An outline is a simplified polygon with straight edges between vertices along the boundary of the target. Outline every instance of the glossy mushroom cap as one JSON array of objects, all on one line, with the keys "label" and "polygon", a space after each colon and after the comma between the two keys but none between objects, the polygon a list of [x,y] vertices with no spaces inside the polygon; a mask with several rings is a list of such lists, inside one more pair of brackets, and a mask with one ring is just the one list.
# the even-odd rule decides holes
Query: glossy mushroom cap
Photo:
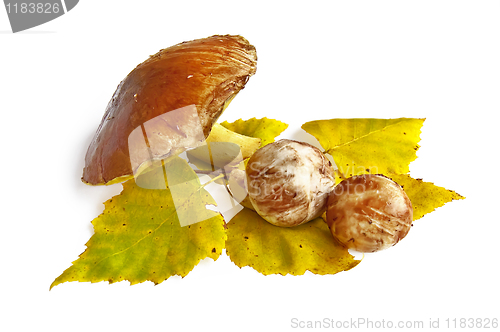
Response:
[{"label": "glossy mushroom cap", "polygon": [[197,146],[201,145],[227,104],[245,85],[248,80],[256,71],[256,50],[244,37],[225,35],[206,38],[183,43],[161,50],[139,65],[121,82],[107,106],[105,114],[89,147],[85,159],[82,181],[92,185],[117,183],[130,178],[139,167],[151,159],[159,160]]}]

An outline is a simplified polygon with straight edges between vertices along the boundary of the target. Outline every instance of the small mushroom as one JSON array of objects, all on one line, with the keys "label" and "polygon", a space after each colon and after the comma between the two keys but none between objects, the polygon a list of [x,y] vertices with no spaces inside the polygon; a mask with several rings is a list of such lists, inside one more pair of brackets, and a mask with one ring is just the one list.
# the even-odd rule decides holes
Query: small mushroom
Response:
[{"label": "small mushroom", "polygon": [[347,248],[362,252],[373,252],[386,249],[396,244],[407,235],[411,227],[413,216],[412,203],[400,185],[383,175],[365,174],[347,178],[337,185],[330,195],[326,215],[326,221],[334,237]]},{"label": "small mushroom", "polygon": [[240,36],[224,35],[184,42],[160,51],[139,65],[121,82],[107,106],[105,114],[89,147],[85,159],[82,181],[90,185],[110,184],[120,182],[130,178],[149,161],[163,159],[201,145],[210,133],[212,127],[234,96],[244,87],[248,80],[256,71],[256,50],[246,39]]},{"label": "small mushroom", "polygon": [[255,211],[264,219],[274,225],[284,227],[291,227],[300,225],[320,216],[325,211],[329,194],[334,186],[334,174],[331,164],[319,149],[309,144],[292,140],[282,139],[262,147],[251,156],[246,167],[248,194],[249,199]]}]

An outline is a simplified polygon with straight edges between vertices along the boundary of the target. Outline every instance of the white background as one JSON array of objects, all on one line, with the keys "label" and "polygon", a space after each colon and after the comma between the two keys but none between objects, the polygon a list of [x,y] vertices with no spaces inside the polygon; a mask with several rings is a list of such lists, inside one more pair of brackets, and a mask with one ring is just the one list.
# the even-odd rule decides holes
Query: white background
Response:
[{"label": "white background", "polygon": [[[500,99],[500,1],[311,1],[303,2],[245,1],[109,1],[85,0],[63,17],[27,31],[12,35],[5,10],[0,7],[0,80],[2,204],[0,252],[0,331],[282,331],[293,330],[291,320],[346,320],[362,318],[378,321],[408,321],[438,319],[444,330],[447,318],[500,318],[498,256],[499,217],[498,208],[498,143]],[[159,50],[182,41],[205,37],[215,34],[241,34],[257,47],[259,69],[220,120],[268,116],[291,124],[281,137],[317,142],[299,129],[302,123],[313,120],[343,117],[426,117],[417,158],[411,165],[411,175],[456,191],[468,199],[450,203],[416,222],[408,236],[394,248],[366,256],[358,268],[335,275],[264,276],[249,268],[238,269],[224,254],[216,261],[204,260],[185,278],[173,277],[157,286],[149,282],[129,287],[128,281],[114,284],[66,283],[49,290],[49,285],[83,252],[92,232],[90,221],[102,212],[103,202],[119,192],[122,186],[90,187],[80,182],[84,154],[118,83],[139,63]]]}]

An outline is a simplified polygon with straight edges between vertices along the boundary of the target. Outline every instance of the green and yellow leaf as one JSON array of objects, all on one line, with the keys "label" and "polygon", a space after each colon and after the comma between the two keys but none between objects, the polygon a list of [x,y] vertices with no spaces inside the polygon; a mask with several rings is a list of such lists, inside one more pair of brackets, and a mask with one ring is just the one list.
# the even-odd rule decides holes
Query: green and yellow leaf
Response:
[{"label": "green and yellow leaf", "polygon": [[[205,208],[207,204],[216,204],[213,199],[201,186],[196,175],[186,162],[179,158],[173,158],[168,164],[168,173],[161,168],[157,171],[148,172],[146,179],[131,180],[123,184],[123,190],[120,194],[105,202],[105,211],[92,222],[95,233],[88,242],[84,253],[52,283],[51,288],[59,284],[70,281],[94,282],[105,281],[113,282],[127,280],[134,284],[149,280],[157,284],[174,275],[185,276],[197,265],[200,260],[209,257],[216,260],[221,253],[225,243],[226,236],[224,228],[224,221],[221,215]],[[169,182],[165,181],[165,173]]]},{"label": "green and yellow leaf", "polygon": [[262,140],[261,147],[270,143],[274,142],[275,138],[281,134],[288,126],[288,124],[281,122],[281,121],[264,117],[260,119],[254,118],[246,120],[239,119],[231,123],[224,121],[221,125],[230,130],[239,134],[252,137],[259,138]]},{"label": "green and yellow leaf", "polygon": [[226,247],[226,252],[234,263],[239,267],[250,266],[264,275],[275,274],[283,274],[302,275],[308,270],[316,274],[333,274],[353,268],[360,262],[350,255],[346,249],[334,240],[325,222],[320,217],[303,225],[290,228],[277,227],[264,220],[254,211],[244,208],[228,223]]},{"label": "green and yellow leaf", "polygon": [[328,154],[332,156],[340,172],[346,177],[367,173],[390,174],[405,174],[409,172],[409,163],[416,159],[416,152],[419,146],[421,128],[425,119],[400,118],[398,119],[338,119],[311,121],[304,124],[302,128],[317,139]]},{"label": "green and yellow leaf", "polygon": [[422,218],[425,214],[429,213],[451,201],[465,199],[465,197],[453,191],[437,186],[430,182],[425,182],[421,179],[415,179],[406,174],[396,175],[394,174],[389,176],[396,182],[401,185],[412,203],[414,212],[413,221]]}]

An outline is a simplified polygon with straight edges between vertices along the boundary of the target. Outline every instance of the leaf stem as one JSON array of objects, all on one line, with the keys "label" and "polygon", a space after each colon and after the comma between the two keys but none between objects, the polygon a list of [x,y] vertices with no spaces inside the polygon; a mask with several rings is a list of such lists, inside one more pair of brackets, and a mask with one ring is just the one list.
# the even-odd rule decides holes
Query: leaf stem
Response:
[{"label": "leaf stem", "polygon": [[220,173],[220,174],[213,178],[209,181],[208,181],[201,186],[202,188],[211,183],[223,177],[225,177],[225,174],[224,173]]},{"label": "leaf stem", "polygon": [[220,169],[216,171],[208,170],[194,170],[194,172],[198,174],[213,175],[218,175],[222,174],[222,170]]}]

